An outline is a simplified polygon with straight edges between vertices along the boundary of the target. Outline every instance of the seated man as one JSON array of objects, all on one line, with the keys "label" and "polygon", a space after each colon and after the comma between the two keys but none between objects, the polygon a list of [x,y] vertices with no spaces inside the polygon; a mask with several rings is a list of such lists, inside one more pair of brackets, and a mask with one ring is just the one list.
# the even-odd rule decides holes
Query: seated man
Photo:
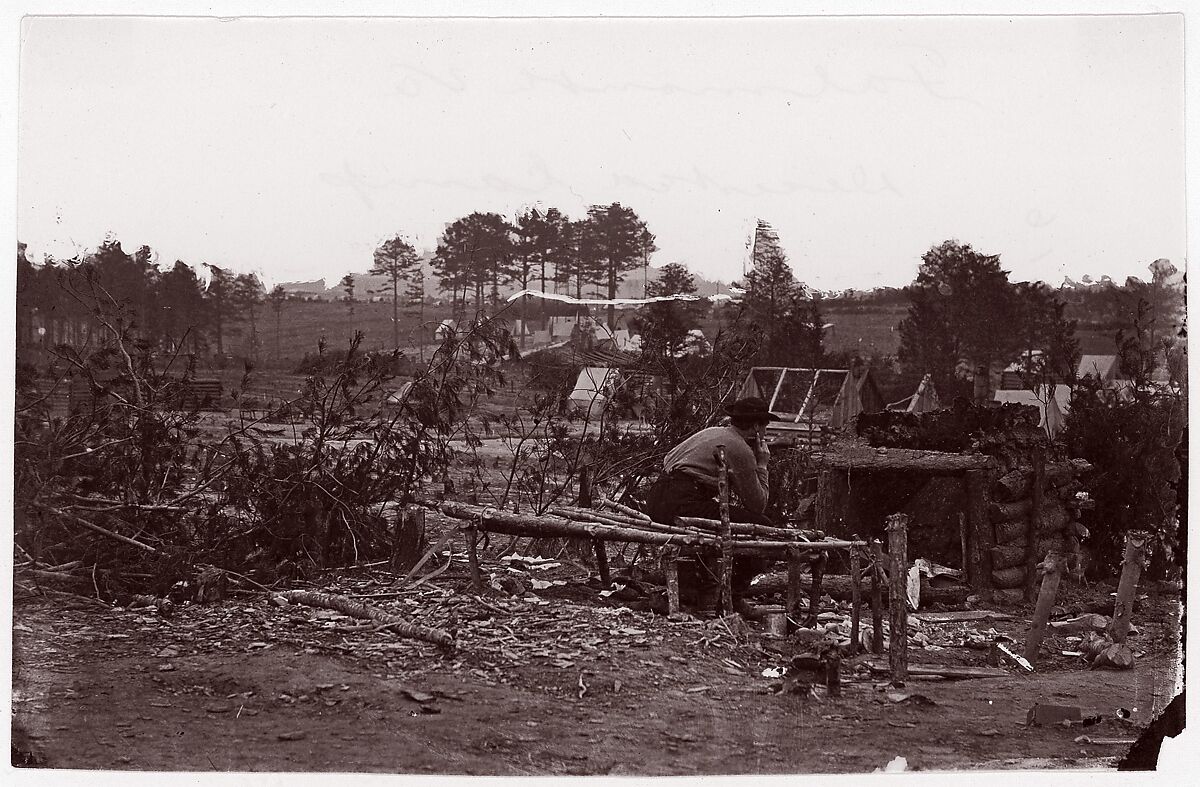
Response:
[{"label": "seated man", "polygon": [[[768,500],[768,463],[770,456],[765,439],[765,427],[770,421],[779,419],[771,414],[762,398],[753,397],[738,400],[723,409],[730,418],[730,425],[706,428],[691,436],[669,451],[664,460],[664,472],[648,491],[646,512],[654,521],[671,525],[675,517],[684,516],[720,519],[720,511],[717,499],[717,463],[715,452],[718,446],[724,445],[731,495],[736,495],[741,505],[730,504],[730,521],[768,525],[773,523],[764,513]],[[764,561],[758,558],[736,557],[732,567],[731,584],[735,610],[745,615],[754,614],[743,597],[753,577],[764,569]],[[716,561],[701,559],[701,584],[711,587],[719,582]]]}]

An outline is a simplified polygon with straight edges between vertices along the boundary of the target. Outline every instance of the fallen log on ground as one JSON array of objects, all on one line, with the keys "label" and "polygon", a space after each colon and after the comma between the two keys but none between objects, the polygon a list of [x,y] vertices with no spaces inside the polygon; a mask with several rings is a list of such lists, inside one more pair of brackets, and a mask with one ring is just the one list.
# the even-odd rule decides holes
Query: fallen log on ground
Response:
[{"label": "fallen log on ground", "polygon": [[401,636],[427,642],[450,649],[455,649],[455,640],[447,631],[411,623],[398,616],[370,607],[365,604],[343,596],[312,591],[294,590],[274,594],[292,603],[334,610],[350,617],[373,621]]},{"label": "fallen log on ground", "polygon": [[[961,605],[972,592],[969,586],[956,586],[934,587],[922,585],[920,600],[922,606],[935,603],[950,605]],[[787,572],[773,572],[762,576],[746,592],[747,597],[755,597],[786,592],[787,586]],[[821,591],[840,601],[851,600],[853,595],[853,586],[849,576],[824,574],[821,581]],[[803,573],[800,577],[800,585],[807,590],[811,588],[811,577]],[[888,594],[886,583],[881,583],[881,597],[886,602]],[[868,590],[864,583],[864,591]]]}]

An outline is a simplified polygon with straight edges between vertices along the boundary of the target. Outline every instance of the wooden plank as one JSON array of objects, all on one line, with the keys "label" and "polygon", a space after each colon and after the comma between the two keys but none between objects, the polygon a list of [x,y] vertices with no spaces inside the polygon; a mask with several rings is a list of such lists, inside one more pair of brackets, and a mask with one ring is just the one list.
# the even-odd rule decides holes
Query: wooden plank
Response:
[{"label": "wooden plank", "polygon": [[931,624],[966,622],[986,620],[1009,620],[1014,618],[1010,614],[985,610],[968,610],[966,611],[934,612],[920,612],[911,614],[913,618],[922,622]]},{"label": "wooden plank", "polygon": [[[1008,677],[1010,673],[1001,668],[927,664],[914,664],[909,666],[908,671],[909,676],[940,676],[953,679]],[[863,664],[871,671],[877,673],[889,673],[890,665],[872,661],[864,661]]]}]

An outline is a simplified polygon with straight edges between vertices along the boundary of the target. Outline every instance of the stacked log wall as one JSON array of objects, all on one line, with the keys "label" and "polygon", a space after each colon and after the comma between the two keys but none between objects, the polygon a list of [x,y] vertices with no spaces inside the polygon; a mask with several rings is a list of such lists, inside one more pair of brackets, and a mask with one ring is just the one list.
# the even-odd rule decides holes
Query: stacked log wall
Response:
[{"label": "stacked log wall", "polygon": [[[1036,408],[1020,405],[981,407],[960,401],[946,410],[919,414],[888,412],[859,415],[856,425],[857,433],[873,447],[948,451],[983,454],[992,458],[996,467],[987,491],[987,525],[993,546],[989,550],[991,583],[994,588],[1010,589],[1025,587],[1028,579],[1028,553],[1032,518],[1035,557],[1039,560],[1049,551],[1078,549],[1075,527],[1068,503],[1083,487],[1077,478],[1088,469],[1087,463],[1068,459],[1062,446],[1052,443],[1037,425],[1040,417]],[[1034,511],[1034,463],[1040,459],[1045,462],[1044,485],[1038,510]]]}]

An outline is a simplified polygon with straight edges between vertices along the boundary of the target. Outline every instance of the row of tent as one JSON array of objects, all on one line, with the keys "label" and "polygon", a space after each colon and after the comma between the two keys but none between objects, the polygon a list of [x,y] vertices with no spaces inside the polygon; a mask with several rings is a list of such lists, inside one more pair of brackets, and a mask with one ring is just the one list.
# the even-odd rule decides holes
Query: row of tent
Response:
[{"label": "row of tent", "polygon": [[[840,429],[861,412],[888,410],[918,413],[940,409],[941,403],[929,374],[922,379],[913,394],[897,402],[885,403],[868,369],[862,366],[851,370],[780,367],[756,367],[751,369],[739,392],[739,397],[756,396],[767,401],[769,410],[784,420],[772,424],[770,430],[792,442],[816,442],[822,433]],[[1039,426],[1053,437],[1061,431],[1069,408],[1072,388],[1066,384],[1042,385],[1033,390],[1019,386],[1019,378],[1006,376],[992,398],[995,402],[1027,405],[1037,408],[1040,414]],[[568,400],[570,407],[579,414],[598,413],[610,401],[622,379],[618,357],[612,365],[588,365],[581,370]],[[1123,399],[1131,394],[1133,382],[1118,378],[1118,357],[1110,355],[1083,355],[1077,369],[1076,378],[1091,377],[1101,383],[1107,395]],[[606,358],[599,356],[591,360],[602,361]]]}]

